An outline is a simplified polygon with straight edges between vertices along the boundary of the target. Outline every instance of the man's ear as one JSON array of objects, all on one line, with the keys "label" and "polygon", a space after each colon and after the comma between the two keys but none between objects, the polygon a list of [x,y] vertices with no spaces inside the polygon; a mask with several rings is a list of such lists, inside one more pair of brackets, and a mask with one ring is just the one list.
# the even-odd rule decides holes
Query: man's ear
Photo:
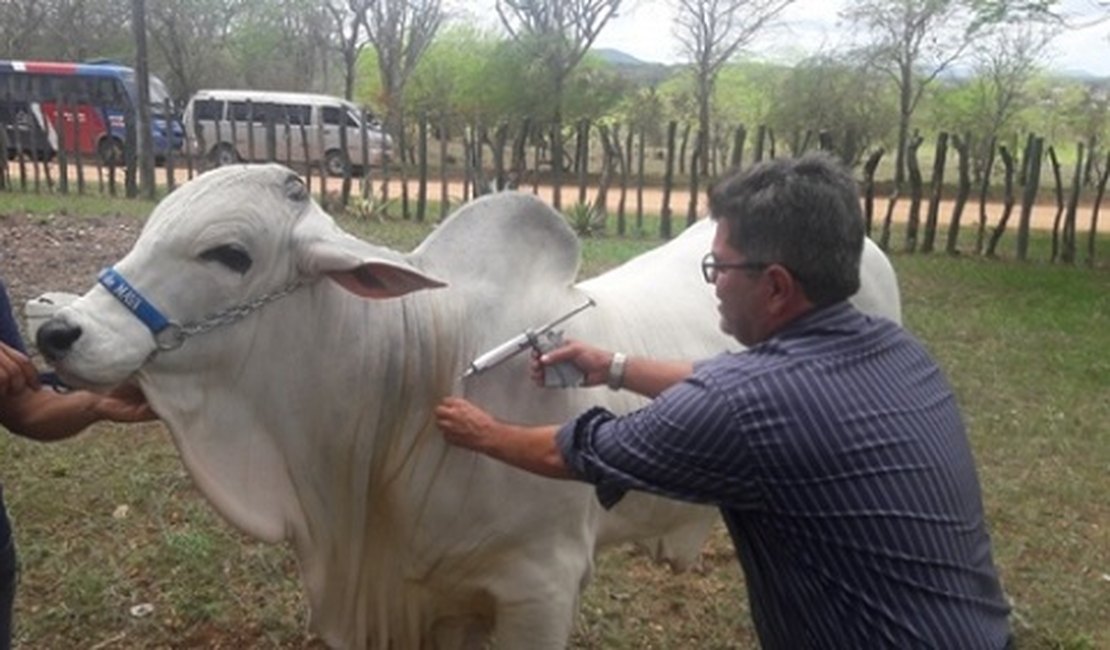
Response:
[{"label": "man's ear", "polygon": [[775,313],[783,313],[801,304],[810,302],[805,293],[804,289],[795,276],[786,268],[779,264],[773,264],[764,271],[767,279],[768,305]]}]

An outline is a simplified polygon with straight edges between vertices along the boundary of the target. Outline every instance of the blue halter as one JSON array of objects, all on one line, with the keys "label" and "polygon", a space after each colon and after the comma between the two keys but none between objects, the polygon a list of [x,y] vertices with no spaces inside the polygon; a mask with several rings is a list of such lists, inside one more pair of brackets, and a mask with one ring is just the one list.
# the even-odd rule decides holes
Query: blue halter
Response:
[{"label": "blue halter", "polygon": [[210,315],[201,320],[183,325],[168,319],[116,271],[110,267],[99,272],[98,281],[104,287],[151,331],[159,351],[171,351],[181,346],[186,338],[207,332],[215,328],[236,323],[267,304],[283,297],[306,285],[308,281],[297,279],[274,291],[239,305],[232,306]]},{"label": "blue halter", "polygon": [[180,334],[180,328],[169,320],[119,273],[113,268],[109,267],[102,270],[98,276],[98,282],[103,286],[122,304],[138,318],[152,333],[159,348],[163,350],[173,349],[181,345],[183,338]]}]

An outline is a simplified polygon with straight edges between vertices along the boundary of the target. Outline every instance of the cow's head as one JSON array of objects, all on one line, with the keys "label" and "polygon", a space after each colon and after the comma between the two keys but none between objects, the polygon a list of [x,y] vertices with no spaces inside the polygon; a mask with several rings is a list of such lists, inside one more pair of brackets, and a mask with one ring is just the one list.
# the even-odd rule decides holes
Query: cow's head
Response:
[{"label": "cow's head", "polygon": [[354,293],[367,298],[389,298],[443,284],[412,267],[395,252],[362,241],[343,232],[311,198],[301,178],[280,165],[228,166],[206,173],[181,187],[157,206],[130,253],[101,276],[100,283],[41,327],[36,338],[39,349],[67,380],[83,386],[109,386],[122,382],[153,358],[173,356],[178,345],[189,346],[192,331],[220,327],[325,276]]}]

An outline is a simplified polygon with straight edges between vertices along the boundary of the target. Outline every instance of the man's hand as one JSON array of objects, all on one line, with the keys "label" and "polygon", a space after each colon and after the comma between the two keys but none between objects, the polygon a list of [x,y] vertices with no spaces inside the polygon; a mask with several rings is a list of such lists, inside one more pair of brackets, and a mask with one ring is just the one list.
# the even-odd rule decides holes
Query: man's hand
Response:
[{"label": "man's hand", "polygon": [[550,365],[566,362],[573,364],[584,374],[582,386],[586,387],[604,385],[608,378],[610,365],[613,358],[613,352],[590,346],[580,341],[574,340],[568,340],[564,345],[541,355],[533,353],[530,369],[531,379],[539,386],[544,387],[544,367]]},{"label": "man's hand", "polygon": [[513,425],[498,421],[485,411],[464,399],[456,397],[446,397],[435,409],[436,423],[448,443],[479,452],[519,468],[551,478],[569,478],[570,474],[555,443],[557,426],[528,427]]},{"label": "man's hand", "polygon": [[94,407],[99,419],[121,422],[141,422],[155,420],[158,416],[151,408],[141,390],[136,384],[128,383],[117,387],[107,394],[100,396]]},{"label": "man's hand", "polygon": [[0,341],[0,397],[7,397],[16,395],[28,390],[37,390],[40,386],[38,372],[26,355]]},{"label": "man's hand", "polygon": [[497,422],[486,412],[465,399],[454,397],[447,397],[435,409],[436,422],[448,443],[482,452]]}]

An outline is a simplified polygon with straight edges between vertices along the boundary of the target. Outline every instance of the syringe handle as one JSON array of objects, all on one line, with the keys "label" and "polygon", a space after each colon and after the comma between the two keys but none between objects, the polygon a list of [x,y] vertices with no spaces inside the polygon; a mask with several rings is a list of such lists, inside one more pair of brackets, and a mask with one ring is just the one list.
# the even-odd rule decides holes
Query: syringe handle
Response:
[{"label": "syringe handle", "polygon": [[[568,361],[544,366],[544,387],[564,388],[581,386],[584,379],[584,373],[573,363]],[[553,331],[549,330],[533,338],[533,344],[542,354],[562,346],[564,342],[562,331]]]}]

